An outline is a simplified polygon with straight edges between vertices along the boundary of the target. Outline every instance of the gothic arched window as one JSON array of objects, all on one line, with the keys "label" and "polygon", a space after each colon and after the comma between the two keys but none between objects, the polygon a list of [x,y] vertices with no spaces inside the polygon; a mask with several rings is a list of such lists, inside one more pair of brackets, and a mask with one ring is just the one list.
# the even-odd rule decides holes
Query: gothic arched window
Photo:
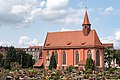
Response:
[{"label": "gothic arched window", "polygon": [[47,51],[46,56],[46,60],[50,60],[50,55],[49,51]]},{"label": "gothic arched window", "polygon": [[66,55],[65,51],[63,51],[62,56],[62,64],[65,65],[66,65]]},{"label": "gothic arched window", "polygon": [[96,52],[96,66],[100,66],[100,54],[98,49]]},{"label": "gothic arched window", "polygon": [[78,65],[79,61],[79,54],[77,50],[75,54],[76,61],[76,65]]},{"label": "gothic arched window", "polygon": [[55,51],[55,56],[56,62],[58,65],[58,55],[57,51]]},{"label": "gothic arched window", "polygon": [[87,58],[93,57],[92,56],[91,50],[88,50],[87,53]]}]

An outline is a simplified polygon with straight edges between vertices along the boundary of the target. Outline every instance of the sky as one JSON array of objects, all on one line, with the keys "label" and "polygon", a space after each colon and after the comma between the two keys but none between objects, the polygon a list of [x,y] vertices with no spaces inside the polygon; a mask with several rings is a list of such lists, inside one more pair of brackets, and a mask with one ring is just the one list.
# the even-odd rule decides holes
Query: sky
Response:
[{"label": "sky", "polygon": [[23,47],[36,46],[41,45],[39,46],[43,46],[46,36],[47,32],[67,31],[76,30],[82,30],[82,25],[81,27],[83,20],[85,11],[86,11],[85,7],[87,7],[89,18],[91,24],[91,28],[96,30],[99,37],[102,43],[114,43],[114,47],[117,49],[120,49],[120,2],[119,0],[0,0],[0,45],[5,46],[9,46],[13,45],[13,46],[22,48]]}]

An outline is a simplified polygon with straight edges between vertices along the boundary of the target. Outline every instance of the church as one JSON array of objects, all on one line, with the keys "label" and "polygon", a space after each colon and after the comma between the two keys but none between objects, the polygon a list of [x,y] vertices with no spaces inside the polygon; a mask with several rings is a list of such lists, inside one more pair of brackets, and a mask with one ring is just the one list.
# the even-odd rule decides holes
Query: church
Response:
[{"label": "church", "polygon": [[53,51],[54,53],[57,64],[57,69],[61,70],[62,69],[66,69],[67,67],[72,65],[73,66],[76,68],[81,69],[81,68],[84,69],[86,64],[86,59],[89,57],[93,58],[94,64],[97,68],[103,68],[104,66],[104,47],[102,43],[101,43],[98,35],[97,34],[96,30],[92,29],[91,30],[91,25],[89,20],[87,10],[85,13],[84,20],[82,24],[82,30],[71,31],[57,32],[48,32],[46,38],[42,52],[42,56],[43,64],[46,70],[47,69],[48,69],[50,61],[50,58],[52,54]]}]

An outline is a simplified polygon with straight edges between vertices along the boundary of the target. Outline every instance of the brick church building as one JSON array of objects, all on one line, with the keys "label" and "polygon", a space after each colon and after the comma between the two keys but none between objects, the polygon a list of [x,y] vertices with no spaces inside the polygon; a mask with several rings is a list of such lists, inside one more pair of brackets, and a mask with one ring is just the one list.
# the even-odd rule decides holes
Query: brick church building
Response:
[{"label": "brick church building", "polygon": [[46,38],[43,49],[42,54],[42,60],[43,64],[47,70],[48,67],[50,62],[50,58],[52,54],[53,51],[57,62],[57,69],[67,69],[65,68],[71,65],[76,67],[77,68],[82,68],[84,69],[86,62],[87,57],[91,57],[94,61],[95,66],[99,68],[103,68],[104,66],[104,48],[101,42],[100,41],[98,36],[95,30],[93,29],[91,29],[91,25],[88,17],[87,10],[85,13],[84,20],[82,26],[82,30],[72,31],[56,32],[48,32]]}]

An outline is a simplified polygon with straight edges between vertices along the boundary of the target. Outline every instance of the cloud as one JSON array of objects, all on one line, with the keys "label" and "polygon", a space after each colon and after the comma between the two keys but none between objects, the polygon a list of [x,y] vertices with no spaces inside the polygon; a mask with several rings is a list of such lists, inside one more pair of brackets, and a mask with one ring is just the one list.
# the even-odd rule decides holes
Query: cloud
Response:
[{"label": "cloud", "polygon": [[115,33],[115,37],[116,41],[120,42],[120,31],[119,31]]},{"label": "cloud", "polygon": [[46,7],[46,9],[51,10],[59,10],[67,8],[68,2],[68,0],[47,0]]},{"label": "cloud", "polygon": [[15,46],[15,43],[14,42],[6,41],[0,41],[0,45],[3,46]]},{"label": "cloud", "polygon": [[112,13],[115,12],[115,9],[111,6],[108,7],[104,9],[102,8],[98,8],[98,11],[103,15],[107,15]]},{"label": "cloud", "polygon": [[22,36],[20,37],[18,42],[6,41],[0,41],[0,45],[5,46],[11,46],[18,47],[22,48],[32,46],[42,46],[44,44],[40,43],[40,41],[39,40],[35,38],[31,38],[27,36]]},{"label": "cloud", "polygon": [[43,1],[40,3],[40,7],[43,8],[46,6],[46,1]]},{"label": "cloud", "polygon": [[[73,26],[74,25],[80,25],[82,20],[82,18],[81,18],[83,14],[84,10],[82,7],[78,8],[73,8],[68,7],[68,4],[69,0],[23,0],[25,1],[19,0],[0,0],[0,25],[3,26],[11,26],[19,28],[28,26],[29,25],[33,22],[40,19],[40,20],[50,22],[56,24],[61,24],[69,26],[69,25]],[[73,23],[75,24],[70,24]]]},{"label": "cloud", "polygon": [[114,8],[111,6],[107,8],[103,11],[103,14],[107,15],[108,14],[109,14],[114,11]]},{"label": "cloud", "polygon": [[0,0],[0,8],[1,6],[0,11],[0,25],[3,26],[13,26],[19,28],[24,26],[29,23],[30,23],[30,20],[28,19],[29,15],[30,12],[29,12],[31,9],[33,3],[37,3],[37,2],[30,0],[31,1],[26,0],[22,1],[23,0],[11,0],[13,1],[9,0]]},{"label": "cloud", "polygon": [[30,39],[30,38],[26,36],[21,36],[19,40],[19,44],[22,45],[26,45],[27,44],[28,46]]},{"label": "cloud", "polygon": [[[47,0],[45,3],[45,1],[43,2],[44,6],[44,8],[40,9],[42,8],[37,8],[32,11],[31,10],[31,15],[30,19],[33,20],[36,18],[38,18],[44,21],[52,22],[52,23],[65,25],[66,26],[70,26],[81,25],[83,15],[85,11],[85,9],[83,8],[78,9],[67,7],[68,5],[69,0]],[[89,9],[88,11],[90,11]]]},{"label": "cloud", "polygon": [[71,29],[62,28],[60,31],[71,31]]},{"label": "cloud", "polygon": [[[63,18],[57,19],[53,22],[56,22],[62,24],[64,24],[66,26],[72,26],[81,25],[81,24],[83,20],[82,18],[84,14],[85,10],[86,9],[78,9],[80,10],[76,9],[70,8],[65,12],[67,12],[67,16],[66,14]],[[74,23],[74,24],[73,25],[73,23]]]},{"label": "cloud", "polygon": [[118,31],[114,33],[114,35],[106,37],[107,38],[101,38],[102,43],[114,43],[115,50],[116,49],[120,49],[120,31]]},{"label": "cloud", "polygon": [[27,7],[22,5],[14,5],[12,8],[11,13],[13,14],[17,14],[15,15],[19,14],[20,16],[21,13],[25,13],[27,11]]},{"label": "cloud", "polygon": [[34,46],[40,46],[41,45],[39,40],[37,39],[33,39],[27,36],[21,36],[19,39],[19,46],[26,47],[31,46],[29,45]]}]

